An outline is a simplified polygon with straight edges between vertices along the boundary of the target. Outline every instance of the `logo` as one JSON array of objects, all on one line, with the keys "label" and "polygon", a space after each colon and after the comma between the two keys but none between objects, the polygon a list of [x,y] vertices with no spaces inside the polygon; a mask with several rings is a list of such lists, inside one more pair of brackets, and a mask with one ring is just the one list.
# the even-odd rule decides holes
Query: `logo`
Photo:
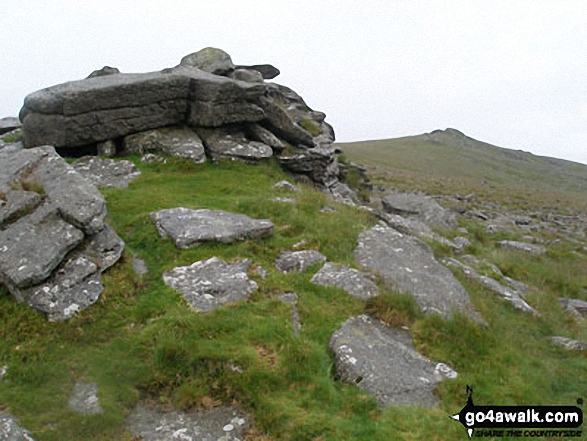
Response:
[{"label": "logo", "polygon": [[476,406],[473,401],[473,387],[467,386],[467,403],[459,413],[451,416],[451,418],[461,423],[467,431],[470,439],[475,433],[475,437],[564,437],[569,438],[582,436],[582,430],[572,430],[580,427],[583,422],[583,412],[579,407],[573,406]]}]

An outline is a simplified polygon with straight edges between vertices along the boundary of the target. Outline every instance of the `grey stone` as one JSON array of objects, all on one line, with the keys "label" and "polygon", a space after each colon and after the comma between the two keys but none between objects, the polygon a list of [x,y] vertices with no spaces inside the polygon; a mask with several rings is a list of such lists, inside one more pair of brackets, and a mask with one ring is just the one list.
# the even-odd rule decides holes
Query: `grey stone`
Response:
[{"label": "grey stone", "polygon": [[574,316],[580,320],[587,318],[587,301],[579,299],[563,298],[559,298],[559,301],[563,307],[565,311],[569,313]]},{"label": "grey stone", "polygon": [[551,338],[552,343],[558,346],[560,346],[568,350],[583,351],[587,351],[587,343],[580,341],[575,340],[568,338],[557,336]]},{"label": "grey stone", "polygon": [[206,159],[204,147],[200,138],[195,132],[187,128],[168,127],[159,129],[151,130],[127,136],[124,140],[124,152],[138,154],[153,153],[166,154],[172,156],[191,160],[196,163],[203,163]]},{"label": "grey stone", "polygon": [[235,70],[235,66],[232,62],[230,55],[220,49],[208,47],[196,52],[188,55],[182,58],[180,64],[185,66],[194,67],[200,70],[216,75],[221,75],[225,76]]},{"label": "grey stone", "polygon": [[145,261],[139,258],[133,257],[132,262],[132,266],[134,270],[138,275],[143,276],[148,274],[148,269]]},{"label": "grey stone", "polygon": [[10,132],[21,127],[22,125],[18,118],[14,117],[5,117],[0,119],[0,135]]},{"label": "grey stone", "polygon": [[114,67],[106,66],[105,66],[100,69],[94,71],[86,78],[92,78],[109,75],[112,75],[120,73],[119,69]]},{"label": "grey stone", "polygon": [[542,246],[528,243],[515,241],[504,240],[497,242],[499,246],[504,249],[516,251],[521,251],[532,254],[546,254],[546,248]]},{"label": "grey stone", "polygon": [[120,258],[124,250],[125,244],[123,241],[109,225],[105,224],[104,228],[99,232],[95,234],[87,236],[83,244],[76,249],[75,253],[82,255],[97,265],[102,272],[114,265]]},{"label": "grey stone", "polygon": [[246,138],[244,132],[240,127],[234,126],[227,126],[215,129],[200,129],[198,132],[202,138],[208,154],[211,160],[216,161],[222,158],[236,159],[246,162],[256,162],[272,157],[273,151],[271,147],[258,141],[252,141]]},{"label": "grey stone", "polygon": [[462,270],[465,275],[479,283],[505,300],[513,304],[515,308],[523,312],[532,314],[538,317],[541,315],[525,301],[520,293],[503,285],[494,279],[480,274],[473,268],[463,264],[457,260],[449,257],[445,262],[446,265],[456,267]]},{"label": "grey stone", "polygon": [[264,81],[263,77],[261,73],[255,70],[249,69],[244,69],[238,68],[229,74],[229,77],[235,80],[248,82],[253,83],[261,83]]},{"label": "grey stone", "polygon": [[18,423],[15,417],[9,413],[5,411],[0,410],[0,440],[7,441],[34,441],[34,439],[29,432],[21,427]]},{"label": "grey stone", "polygon": [[97,397],[98,389],[96,383],[92,383],[76,382],[72,390],[68,403],[69,408],[79,413],[90,415],[99,414],[104,412],[100,406],[98,396]]},{"label": "grey stone", "polygon": [[247,66],[241,65],[237,65],[235,69],[240,69],[253,70],[257,71],[261,74],[263,79],[272,79],[279,75],[280,71],[272,65],[268,64],[264,64],[260,65],[253,65]]},{"label": "grey stone", "polygon": [[6,228],[8,224],[17,220],[21,217],[29,213],[37,207],[41,202],[42,198],[38,193],[31,191],[19,191],[9,190],[5,193],[4,200],[0,199],[0,226]]},{"label": "grey stone", "polygon": [[284,143],[276,136],[268,130],[258,124],[252,123],[246,126],[247,135],[251,140],[260,142],[269,146],[273,149],[274,153],[278,153],[282,152],[285,147]]},{"label": "grey stone", "polygon": [[0,154],[7,154],[16,152],[24,149],[23,143],[21,141],[11,144],[4,144],[0,141]]},{"label": "grey stone", "polygon": [[319,252],[314,250],[302,250],[293,252],[287,251],[280,254],[275,263],[278,270],[284,273],[294,272],[295,271],[302,272],[317,263],[326,261],[326,257]]},{"label": "grey stone", "polygon": [[463,250],[465,248],[471,245],[471,244],[470,240],[465,237],[461,236],[458,236],[453,239],[454,244],[458,247],[459,252]]},{"label": "grey stone", "polygon": [[195,210],[180,207],[161,210],[150,214],[150,218],[155,225],[160,236],[165,237],[170,237],[176,247],[183,249],[194,247],[205,242],[215,242],[230,243],[239,240],[264,238],[270,236],[273,232],[273,223],[269,220],[252,219],[242,214],[234,214],[218,210],[199,209]]},{"label": "grey stone", "polygon": [[261,266],[257,266],[256,269],[257,274],[263,279],[266,279],[268,276],[268,274],[266,270]]},{"label": "grey stone", "polygon": [[98,156],[111,157],[115,156],[117,151],[117,149],[115,143],[111,140],[101,142],[97,143],[97,152]]},{"label": "grey stone", "polygon": [[431,197],[419,194],[398,193],[386,197],[382,200],[382,204],[385,210],[389,213],[412,216],[430,226],[444,228],[453,228],[457,226],[455,215],[442,207],[435,201]]},{"label": "grey stone", "polygon": [[153,154],[151,153],[147,153],[141,157],[141,162],[144,163],[161,163],[165,164],[167,161],[167,159],[158,155]]},{"label": "grey stone", "polygon": [[379,294],[379,289],[373,282],[365,277],[362,273],[355,269],[343,265],[339,265],[328,262],[312,277],[311,282],[319,285],[328,286],[333,286],[341,288],[346,291],[349,295],[362,300],[366,300]]},{"label": "grey stone", "polygon": [[164,412],[139,404],[129,416],[127,423],[131,432],[143,441],[181,440],[190,441],[239,441],[243,440],[250,424],[242,413],[232,407],[218,407],[199,412],[187,413],[178,411]]},{"label": "grey stone", "polygon": [[245,298],[258,287],[256,283],[248,278],[247,273],[250,263],[247,259],[230,264],[219,258],[214,257],[204,261],[199,261],[184,267],[178,267],[164,273],[163,278],[166,285],[181,292],[188,303],[197,311],[206,312],[226,303],[234,303]]},{"label": "grey stone", "polygon": [[280,197],[275,197],[270,200],[277,202],[292,204],[296,204],[297,202],[296,200],[292,198]]},{"label": "grey stone", "polygon": [[333,184],[328,185],[327,189],[335,201],[342,203],[347,205],[354,206],[358,204],[359,200],[357,193],[347,185],[337,180]]},{"label": "grey stone", "polygon": [[291,192],[298,192],[300,191],[296,186],[289,182],[285,180],[282,180],[274,185],[273,187],[274,189],[283,190]]},{"label": "grey stone", "polygon": [[427,407],[433,406],[437,401],[433,392],[437,383],[447,378],[455,378],[457,373],[442,363],[436,363],[419,354],[414,348],[409,333],[403,330],[389,327],[365,315],[361,315],[347,320],[339,330],[334,333],[330,340],[330,348],[334,354],[337,376],[343,382],[354,384],[374,396],[378,404],[385,407],[411,405],[417,405]]},{"label": "grey stone", "polygon": [[301,330],[301,320],[299,312],[297,308],[298,295],[294,292],[279,294],[278,298],[280,301],[290,306],[292,311],[291,316],[291,322],[293,331],[296,336],[299,337]]},{"label": "grey stone", "polygon": [[450,318],[456,312],[461,312],[467,315],[479,323],[485,323],[473,309],[468,294],[448,269],[437,262],[430,248],[415,237],[405,235],[389,227],[381,225],[377,225],[359,235],[357,247],[354,252],[355,259],[360,266],[368,270],[378,272],[386,283],[398,291],[412,295],[424,313],[431,313],[438,314],[444,318]]},{"label": "grey stone", "polygon": [[336,158],[334,148],[320,148],[316,147],[311,149],[294,149],[291,153],[283,154],[277,158],[279,162],[284,169],[293,173],[307,176],[313,181],[323,186],[328,187],[338,182],[338,162]]},{"label": "grey stone", "polygon": [[74,169],[87,180],[96,186],[122,188],[127,188],[129,184],[132,180],[140,175],[140,170],[131,162],[127,160],[122,160],[104,159],[91,156],[84,156],[71,164]]},{"label": "grey stone", "polygon": [[320,209],[320,212],[325,213],[335,213],[338,211],[332,207],[328,206],[324,206],[324,207]]}]

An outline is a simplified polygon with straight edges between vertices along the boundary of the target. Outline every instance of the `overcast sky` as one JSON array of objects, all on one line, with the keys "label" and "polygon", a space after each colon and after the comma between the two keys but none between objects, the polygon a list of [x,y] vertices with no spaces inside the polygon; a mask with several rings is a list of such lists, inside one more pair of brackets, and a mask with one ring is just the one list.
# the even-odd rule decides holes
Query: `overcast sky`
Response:
[{"label": "overcast sky", "polygon": [[153,71],[176,65],[183,56],[210,45],[227,51],[236,64],[272,63],[283,73],[274,80],[299,92],[310,107],[325,112],[340,141],[378,139],[411,135],[452,127],[470,136],[500,146],[587,163],[587,0],[491,0],[271,1],[216,0],[212,1],[86,0],[2,0],[0,91],[0,117],[17,115],[25,95],[38,89],[71,80],[84,78],[92,71],[105,65],[116,66],[123,72]]}]

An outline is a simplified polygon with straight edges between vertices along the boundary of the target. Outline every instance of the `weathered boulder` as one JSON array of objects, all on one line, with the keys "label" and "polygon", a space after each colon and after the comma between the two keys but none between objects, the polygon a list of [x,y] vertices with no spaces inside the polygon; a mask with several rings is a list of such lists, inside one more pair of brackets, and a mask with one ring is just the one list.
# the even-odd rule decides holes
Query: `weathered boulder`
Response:
[{"label": "weathered boulder", "polygon": [[311,149],[292,149],[291,152],[285,152],[277,158],[281,166],[286,170],[294,174],[303,175],[309,177],[311,181],[315,182],[327,188],[338,183],[338,162],[336,158],[334,148],[320,148],[316,147]]},{"label": "weathered boulder", "polygon": [[263,77],[261,73],[255,70],[238,68],[229,74],[229,77],[236,80],[254,83],[261,83],[264,81]]},{"label": "weathered boulder", "polygon": [[450,212],[442,207],[435,201],[431,197],[419,194],[403,193],[396,193],[388,196],[382,199],[383,208],[389,213],[415,217],[415,218],[432,227],[453,228],[457,226],[455,214]]},{"label": "weathered boulder", "polygon": [[181,292],[188,303],[197,311],[206,312],[226,303],[233,303],[241,300],[257,289],[257,284],[248,278],[247,273],[250,263],[247,259],[230,264],[219,258],[214,257],[205,261],[199,261],[184,267],[177,267],[163,274],[163,279],[166,285]]},{"label": "weathered boulder", "polygon": [[247,138],[256,141],[260,142],[269,146],[273,149],[274,153],[277,154],[281,153],[285,147],[285,144],[276,136],[268,130],[258,124],[253,123],[246,125]]},{"label": "weathered boulder", "polygon": [[580,341],[571,339],[565,337],[555,336],[551,338],[552,343],[558,346],[560,346],[568,350],[583,351],[587,351],[587,343]]},{"label": "weathered boulder", "polygon": [[165,237],[170,237],[176,247],[184,249],[194,247],[205,242],[214,242],[231,243],[239,240],[263,238],[270,236],[273,232],[273,223],[269,220],[252,219],[245,215],[239,214],[234,214],[218,210],[201,209],[195,210],[181,207],[161,210],[150,214],[150,218],[155,225],[160,236]]},{"label": "weathered boulder", "polygon": [[10,132],[21,127],[22,125],[19,119],[15,117],[5,117],[0,119],[0,135]]},{"label": "weathered boulder", "polygon": [[343,265],[339,265],[328,262],[312,277],[311,282],[319,285],[328,286],[333,286],[341,288],[350,295],[359,299],[364,300],[379,294],[379,290],[375,283],[365,277],[362,273],[355,269]]},{"label": "weathered boulder", "polygon": [[94,186],[88,182],[49,147],[41,147],[3,155],[0,165],[0,191],[4,196],[6,202],[0,205],[0,280],[18,301],[24,302],[41,312],[45,313],[50,320],[65,320],[96,301],[102,291],[101,272],[116,262],[120,257],[125,243],[103,222],[106,212],[104,199]]},{"label": "weathered boulder", "polygon": [[123,147],[125,152],[131,154],[159,153],[182,158],[189,159],[197,163],[203,163],[206,159],[204,147],[201,140],[196,133],[188,128],[169,127],[167,128],[155,129],[130,135],[125,137]]},{"label": "weathered boulder", "polygon": [[524,242],[505,240],[497,242],[499,246],[504,249],[516,251],[522,251],[527,253],[534,254],[538,255],[546,253],[546,248],[542,246],[528,243]]},{"label": "weathered boulder", "polygon": [[227,125],[220,128],[212,129],[199,129],[198,131],[204,142],[208,155],[212,161],[216,161],[222,158],[239,159],[243,161],[252,163],[272,157],[273,151],[271,147],[261,142],[248,140],[244,132],[240,127]]},{"label": "weathered boulder", "polygon": [[104,412],[99,403],[97,384],[95,383],[76,382],[75,383],[68,401],[68,407],[77,412],[88,415],[100,414]]},{"label": "weathered boulder", "polygon": [[216,407],[205,411],[189,413],[178,411],[165,412],[139,404],[132,412],[127,421],[128,426],[131,432],[142,441],[180,440],[225,441],[239,441],[243,440],[250,424],[242,413],[232,407]]},{"label": "weathered boulder", "polygon": [[319,252],[314,250],[302,250],[293,252],[287,251],[280,254],[275,263],[278,270],[284,273],[295,272],[293,271],[302,272],[317,263],[326,261],[326,257]]},{"label": "weathered boulder", "polygon": [[131,161],[123,160],[103,159],[91,156],[85,156],[75,161],[71,164],[74,169],[87,180],[96,186],[122,188],[127,188],[131,180],[140,175],[140,171]]},{"label": "weathered boulder", "polygon": [[378,272],[386,283],[398,291],[412,295],[424,313],[431,313],[438,314],[444,318],[450,318],[456,312],[461,312],[481,323],[485,323],[473,310],[468,294],[449,270],[436,261],[431,249],[417,238],[405,235],[389,227],[381,225],[377,225],[359,235],[358,243],[354,253],[357,263],[365,269]]},{"label": "weathered boulder", "polygon": [[272,79],[279,75],[280,73],[279,69],[278,69],[273,66],[269,64],[264,64],[260,65],[249,65],[251,66],[238,65],[234,68],[239,69],[254,70],[260,73],[263,79]]},{"label": "weathered boulder", "polygon": [[454,378],[458,375],[444,364],[433,362],[418,353],[413,347],[409,333],[401,329],[392,328],[365,315],[361,315],[347,320],[339,330],[334,333],[330,340],[330,349],[334,354],[337,376],[343,382],[354,384],[374,396],[378,404],[385,407],[406,405],[433,406],[437,401],[433,392],[437,383],[448,378]]},{"label": "weathered boulder", "polygon": [[0,410],[0,440],[11,441],[34,441],[34,440],[30,433],[19,425],[15,417],[9,413],[5,411]]},{"label": "weathered boulder", "polygon": [[182,58],[180,65],[193,67],[212,74],[225,76],[235,70],[235,67],[229,54],[217,48],[208,47],[196,52],[188,55]]},{"label": "weathered boulder", "polygon": [[106,66],[105,66],[100,69],[94,71],[86,78],[93,78],[103,76],[116,74],[120,73],[119,69],[114,67]]}]

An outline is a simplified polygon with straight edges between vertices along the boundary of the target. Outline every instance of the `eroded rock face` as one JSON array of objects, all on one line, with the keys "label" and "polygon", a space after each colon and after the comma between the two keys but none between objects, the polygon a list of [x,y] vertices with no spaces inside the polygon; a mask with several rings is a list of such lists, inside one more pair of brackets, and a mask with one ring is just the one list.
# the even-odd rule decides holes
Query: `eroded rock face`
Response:
[{"label": "eroded rock face", "polygon": [[247,259],[230,264],[219,258],[214,257],[205,261],[199,261],[184,267],[178,267],[164,273],[163,278],[166,285],[181,292],[188,303],[198,311],[207,312],[225,303],[233,303],[244,299],[253,291],[257,289],[257,284],[248,278],[247,273],[250,263]]},{"label": "eroded rock face", "polygon": [[375,283],[365,277],[362,273],[355,269],[343,265],[339,265],[328,262],[312,277],[311,282],[317,284],[325,286],[334,286],[344,289],[350,295],[359,299],[364,300],[379,294],[379,290]]},{"label": "eroded rock face", "polygon": [[361,315],[347,320],[339,330],[334,333],[330,340],[330,348],[334,355],[337,375],[341,381],[357,385],[375,397],[378,404],[385,407],[406,405],[433,406],[437,401],[433,393],[436,384],[447,378],[454,378],[458,375],[446,365],[433,362],[418,353],[413,347],[409,333],[401,329],[392,328],[365,315]]},{"label": "eroded rock face", "polygon": [[462,286],[449,270],[436,261],[430,248],[418,239],[414,237],[405,235],[389,227],[381,225],[377,225],[359,235],[357,247],[354,252],[355,259],[359,265],[368,270],[378,272],[386,283],[398,291],[412,295],[424,313],[431,314],[438,314],[444,318],[450,318],[456,311],[461,312],[481,323],[485,322],[473,310],[469,296]]},{"label": "eroded rock face", "polygon": [[135,178],[140,175],[140,171],[132,162],[125,160],[102,159],[90,156],[86,156],[74,161],[71,165],[76,171],[95,186],[122,188],[127,188],[130,182]]},{"label": "eroded rock face", "polygon": [[160,236],[169,237],[178,248],[185,249],[197,246],[205,242],[214,242],[231,243],[239,240],[263,238],[270,236],[273,231],[273,223],[266,219],[261,220],[253,219],[241,214],[234,214],[218,210],[211,210],[205,209],[195,210],[179,207],[151,213],[150,218],[155,225]]},{"label": "eroded rock face", "polygon": [[311,266],[317,263],[326,261],[326,257],[319,252],[314,250],[303,250],[292,252],[288,251],[281,253],[276,262],[276,266],[278,270],[284,273],[295,272],[293,271],[303,272]]},{"label": "eroded rock face", "polygon": [[389,213],[414,217],[429,226],[445,228],[452,228],[457,226],[455,215],[441,207],[438,203],[428,196],[418,194],[398,193],[385,197],[382,201],[383,208]]},{"label": "eroded rock face", "polygon": [[97,301],[102,290],[101,273],[119,259],[125,244],[104,222],[106,212],[104,199],[95,187],[81,176],[58,155],[52,147],[41,147],[2,155],[0,163],[0,192],[6,200],[0,206],[0,280],[18,301],[25,302],[52,320],[65,320]]},{"label": "eroded rock face", "polygon": [[244,416],[237,410],[231,407],[219,407],[200,412],[188,413],[178,411],[164,412],[140,404],[133,410],[127,421],[130,431],[144,441],[180,440],[237,441],[243,440],[246,432],[251,425]]}]

